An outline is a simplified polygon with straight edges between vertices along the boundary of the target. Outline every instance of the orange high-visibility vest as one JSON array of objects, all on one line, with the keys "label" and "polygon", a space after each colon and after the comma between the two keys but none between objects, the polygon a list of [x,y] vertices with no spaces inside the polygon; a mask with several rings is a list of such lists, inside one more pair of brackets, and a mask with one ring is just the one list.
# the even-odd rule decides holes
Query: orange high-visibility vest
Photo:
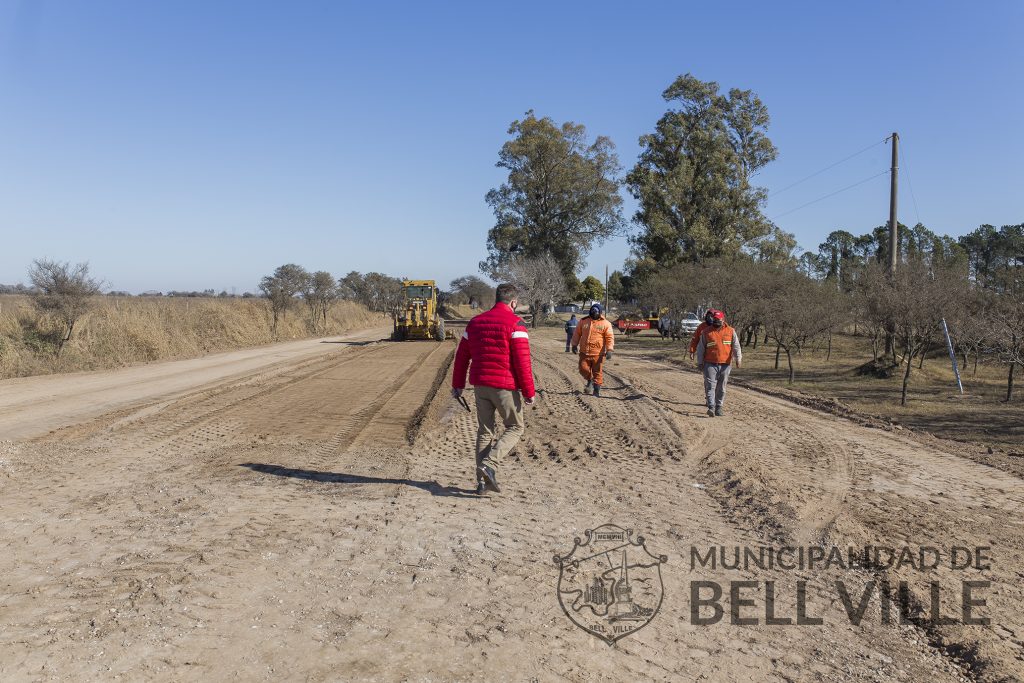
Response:
[{"label": "orange high-visibility vest", "polygon": [[696,351],[699,340],[704,330],[710,326],[706,322],[702,321],[692,336],[689,347],[689,352],[693,355]]},{"label": "orange high-visibility vest", "polygon": [[724,324],[719,328],[710,325],[703,332],[705,349],[704,360],[707,363],[720,364],[729,363],[732,359],[734,330],[731,326]]}]

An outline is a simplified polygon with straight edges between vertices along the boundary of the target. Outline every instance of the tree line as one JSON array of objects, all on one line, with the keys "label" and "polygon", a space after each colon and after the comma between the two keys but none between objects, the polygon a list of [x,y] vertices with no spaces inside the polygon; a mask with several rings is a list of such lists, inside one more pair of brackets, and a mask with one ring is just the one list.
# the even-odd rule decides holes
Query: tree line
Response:
[{"label": "tree line", "polygon": [[[724,310],[745,344],[774,344],[777,368],[781,357],[786,358],[790,383],[796,376],[795,357],[812,346],[820,345],[829,358],[833,333],[851,332],[871,340],[871,356],[861,370],[882,376],[902,371],[901,403],[906,404],[913,366],[921,367],[928,352],[941,352],[945,345],[943,320],[950,332],[954,348],[966,372],[972,363],[975,374],[979,360],[1006,365],[1006,401],[1013,398],[1015,368],[1024,363],[1024,250],[995,250],[1004,256],[979,260],[973,249],[975,232],[954,241],[944,237],[918,242],[914,249],[901,250],[897,269],[889,273],[885,252],[865,251],[848,258],[832,259],[837,241],[834,232],[811,258],[764,260],[740,256],[700,262],[684,262],[658,271],[629,294],[650,305],[669,305],[670,317],[712,306]],[[1004,246],[1019,240],[1022,226],[1007,226],[1001,232]],[[928,233],[918,228],[907,239]],[[986,251],[994,242],[985,242]]]},{"label": "tree line", "polygon": [[[867,364],[882,374],[902,368],[904,403],[913,365],[942,343],[942,320],[946,321],[965,367],[971,359],[1007,364],[1007,400],[1012,398],[1015,367],[1021,364],[1024,339],[1021,274],[1024,263],[1024,225],[983,226],[959,238],[935,234],[923,225],[899,226],[898,244],[890,245],[888,225],[858,236],[843,230],[832,231],[816,251],[801,251],[794,236],[764,216],[767,189],[754,185],[755,174],[778,156],[768,134],[770,114],[757,94],[683,74],[662,91],[668,109],[640,139],[640,155],[624,175],[613,142],[603,135],[590,139],[584,126],[575,122],[558,123],[529,111],[507,129],[510,138],[500,149],[497,166],[507,171],[507,179],[484,197],[496,217],[486,239],[487,256],[479,270],[493,278],[519,283],[537,318],[546,303],[562,297],[587,298],[599,289],[584,290],[576,275],[593,246],[617,234],[628,234],[631,251],[624,270],[609,275],[606,296],[627,305],[673,309],[675,316],[709,305],[724,309],[749,342],[775,344],[777,364],[785,357],[791,382],[796,374],[796,357],[812,343],[823,342],[828,355],[832,333],[849,328],[870,338],[874,357]],[[623,188],[638,202],[630,225],[621,212]],[[884,267],[894,249],[900,265],[893,274]]]}]

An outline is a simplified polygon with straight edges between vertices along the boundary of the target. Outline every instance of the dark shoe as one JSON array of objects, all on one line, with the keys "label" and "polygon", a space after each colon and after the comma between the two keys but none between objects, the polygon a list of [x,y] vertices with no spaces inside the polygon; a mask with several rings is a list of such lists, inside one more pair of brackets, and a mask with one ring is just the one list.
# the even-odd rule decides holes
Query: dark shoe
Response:
[{"label": "dark shoe", "polygon": [[724,414],[723,410],[721,406],[717,406],[714,412],[715,416],[724,416]]},{"label": "dark shoe", "polygon": [[600,396],[600,385],[595,385],[593,389],[593,396],[598,397]]},{"label": "dark shoe", "polygon": [[715,417],[715,410],[711,408],[708,408],[707,412],[707,416],[710,417]]},{"label": "dark shoe", "polygon": [[486,488],[484,483],[482,480],[478,482],[476,489],[476,495],[484,495],[486,492]]},{"label": "dark shoe", "polygon": [[488,466],[481,467],[481,473],[486,487],[495,492],[500,494],[500,489],[497,483],[495,470]]},{"label": "dark shoe", "polygon": [[592,380],[588,380],[585,387],[584,392],[586,393],[590,392],[593,386],[593,384]]}]

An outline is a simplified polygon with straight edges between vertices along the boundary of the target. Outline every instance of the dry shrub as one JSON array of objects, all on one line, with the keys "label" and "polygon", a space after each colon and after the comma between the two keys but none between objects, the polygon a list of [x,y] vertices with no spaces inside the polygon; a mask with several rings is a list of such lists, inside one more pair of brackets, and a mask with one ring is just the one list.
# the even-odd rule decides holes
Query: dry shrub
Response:
[{"label": "dry shrub", "polygon": [[[0,378],[108,368],[152,361],[200,356],[209,353],[313,336],[306,312],[297,305],[279,322],[276,339],[271,329],[272,317],[268,302],[262,299],[144,298],[97,297],[94,308],[78,324],[75,337],[67,342],[58,359],[55,339],[60,325],[34,311],[27,297],[0,295]],[[328,312],[327,336],[358,328],[388,323],[386,318],[354,302],[338,301]]]}]

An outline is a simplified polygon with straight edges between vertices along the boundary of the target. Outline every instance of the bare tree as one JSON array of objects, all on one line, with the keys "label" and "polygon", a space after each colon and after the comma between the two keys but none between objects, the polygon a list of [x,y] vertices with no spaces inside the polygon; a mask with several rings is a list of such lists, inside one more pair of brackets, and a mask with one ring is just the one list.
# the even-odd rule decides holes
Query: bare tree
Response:
[{"label": "bare tree", "polygon": [[63,332],[58,342],[57,356],[59,356],[66,342],[70,340],[76,324],[92,305],[92,298],[101,292],[102,282],[89,276],[89,267],[87,262],[79,263],[74,266],[67,262],[63,263],[47,259],[38,259],[33,262],[29,270],[29,277],[33,287],[31,294],[33,305],[42,313],[55,317],[63,325]]},{"label": "bare tree", "polygon": [[884,326],[892,332],[895,343],[893,351],[902,350],[903,356],[895,365],[905,363],[901,394],[901,406],[906,404],[914,357],[923,352],[939,333],[943,316],[953,309],[955,301],[962,297],[963,280],[951,269],[938,266],[932,267],[921,261],[911,261],[901,266],[893,275],[887,276],[880,265],[872,264],[865,272],[865,298],[870,307],[870,316],[880,328]]},{"label": "bare tree", "polygon": [[791,385],[795,379],[793,354],[814,339],[826,334],[834,323],[834,319],[828,314],[827,309],[832,302],[825,287],[794,270],[777,271],[770,286],[773,296],[772,312],[763,316],[767,338],[777,344],[777,360],[779,349],[785,353],[788,366],[788,381]]},{"label": "bare tree", "polygon": [[1015,367],[1019,365],[1024,366],[1024,288],[1009,290],[1000,295],[992,313],[992,331],[995,341],[994,348],[1000,361],[1008,365],[1006,401],[1011,401],[1013,396]]},{"label": "bare tree", "polygon": [[566,284],[564,275],[558,261],[548,253],[537,257],[517,257],[510,260],[506,266],[495,272],[500,278],[515,284],[522,299],[529,303],[533,317],[532,324],[535,328],[539,319],[543,316],[545,306],[566,294]]}]

